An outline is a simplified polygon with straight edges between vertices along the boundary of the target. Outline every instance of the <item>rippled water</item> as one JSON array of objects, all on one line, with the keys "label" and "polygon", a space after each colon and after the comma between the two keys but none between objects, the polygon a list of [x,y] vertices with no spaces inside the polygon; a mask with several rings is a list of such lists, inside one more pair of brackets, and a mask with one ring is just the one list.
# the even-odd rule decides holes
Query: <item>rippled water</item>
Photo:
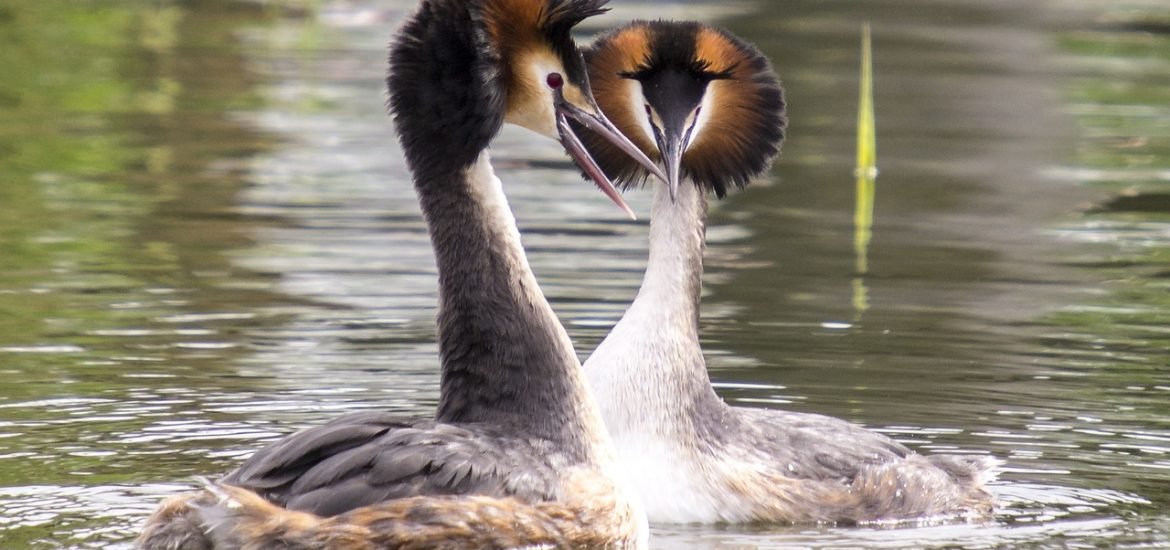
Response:
[{"label": "rippled water", "polygon": [[[1009,467],[996,487],[1002,511],[988,524],[882,528],[679,527],[655,529],[655,548],[1170,546],[1170,215],[1170,23],[1157,1],[818,1],[661,4],[616,0],[605,25],[633,17],[692,17],[721,23],[766,49],[787,84],[792,124],[784,155],[767,180],[715,207],[701,328],[714,380],[730,402],[831,414],[866,424],[926,452],[959,450],[1002,457]],[[322,1],[305,10],[250,3],[105,3],[102,10],[63,0],[0,7],[0,245],[0,547],[101,548],[124,546],[159,499],[192,486],[192,476],[223,473],[267,440],[347,411],[378,408],[425,416],[437,402],[434,261],[383,105],[384,43],[412,1]],[[629,221],[577,177],[554,144],[508,130],[493,150],[538,276],[583,354],[589,352],[632,299],[644,264],[646,225]],[[858,27],[873,21],[880,176],[868,274],[855,271],[852,179]],[[650,200],[643,191],[627,198],[644,217]]]}]

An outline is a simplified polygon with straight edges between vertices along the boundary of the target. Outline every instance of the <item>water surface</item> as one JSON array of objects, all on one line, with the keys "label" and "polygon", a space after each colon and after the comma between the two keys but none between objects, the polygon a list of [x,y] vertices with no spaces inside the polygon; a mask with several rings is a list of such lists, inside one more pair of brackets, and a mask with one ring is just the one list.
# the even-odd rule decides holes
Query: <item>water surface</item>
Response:
[{"label": "water surface", "polygon": [[[656,527],[654,548],[1101,546],[1170,545],[1170,329],[1170,26],[1155,2],[811,1],[665,4],[614,0],[614,12],[587,32],[633,17],[692,17],[726,25],[768,52],[788,89],[791,124],[784,155],[765,179],[714,207],[701,329],[714,381],[731,403],[823,413],[862,423],[926,452],[988,453],[1008,461],[995,490],[1004,505],[991,523],[894,528]],[[245,2],[150,3],[44,1],[0,8],[0,174],[0,547],[95,548],[125,546],[159,499],[192,487],[192,476],[223,473],[264,442],[347,411],[374,409],[428,415],[437,401],[434,264],[405,168],[382,104],[385,43],[412,2],[359,0],[314,3],[302,10]],[[509,129],[492,151],[543,287],[584,355],[603,337],[635,293],[645,261],[646,221],[628,222],[573,171],[555,144]],[[867,20],[874,29],[879,178],[868,273],[855,270],[852,179],[859,26]],[[649,192],[631,192],[627,198],[643,218],[649,213]]]}]

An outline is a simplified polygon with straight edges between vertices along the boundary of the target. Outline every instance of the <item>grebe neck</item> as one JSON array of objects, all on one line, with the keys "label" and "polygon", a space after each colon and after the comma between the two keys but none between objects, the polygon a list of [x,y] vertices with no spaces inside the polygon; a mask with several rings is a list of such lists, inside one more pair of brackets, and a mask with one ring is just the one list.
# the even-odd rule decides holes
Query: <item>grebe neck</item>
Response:
[{"label": "grebe neck", "polygon": [[706,420],[717,421],[725,406],[711,387],[698,337],[698,316],[702,280],[707,198],[691,181],[683,181],[673,202],[665,185],[656,186],[651,213],[649,259],[641,288],[631,306],[585,363],[586,375],[611,433],[621,446],[622,434],[650,431],[694,435],[696,425],[701,433]]},{"label": "grebe neck", "polygon": [[586,453],[604,433],[596,407],[586,390],[571,341],[538,286],[523,250],[515,221],[485,149],[470,166],[450,173],[416,178],[416,188],[435,252],[439,276],[438,336],[442,366],[440,399],[436,419],[448,422],[485,422],[517,429],[534,436],[565,443],[566,450]]},{"label": "grebe neck", "polygon": [[692,340],[697,344],[698,317],[701,292],[707,211],[706,195],[690,182],[684,181],[673,201],[665,186],[656,186],[651,212],[648,264],[642,284],[630,311],[647,309],[658,314],[659,320],[688,341]]}]

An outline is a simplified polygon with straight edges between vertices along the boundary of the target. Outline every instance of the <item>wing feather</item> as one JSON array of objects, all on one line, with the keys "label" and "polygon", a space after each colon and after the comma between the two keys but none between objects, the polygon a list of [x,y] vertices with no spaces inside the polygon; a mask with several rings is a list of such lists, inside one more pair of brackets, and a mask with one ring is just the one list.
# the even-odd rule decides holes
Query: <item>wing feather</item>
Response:
[{"label": "wing feather", "polygon": [[900,462],[914,452],[886,436],[839,419],[820,415],[773,410],[735,408],[740,418],[753,428],[748,432],[756,435],[759,444],[754,447],[771,461],[781,464],[792,477],[814,480],[839,480],[848,484],[863,469],[870,466]]},{"label": "wing feather", "polygon": [[450,425],[429,420],[405,419],[382,413],[359,413],[293,434],[259,451],[224,479],[224,483],[254,490],[269,500],[290,509],[331,516],[376,502],[418,495],[459,495],[512,496],[531,502],[553,500],[561,494],[555,466],[549,462],[549,454],[542,442],[515,435],[507,429],[476,425]]}]

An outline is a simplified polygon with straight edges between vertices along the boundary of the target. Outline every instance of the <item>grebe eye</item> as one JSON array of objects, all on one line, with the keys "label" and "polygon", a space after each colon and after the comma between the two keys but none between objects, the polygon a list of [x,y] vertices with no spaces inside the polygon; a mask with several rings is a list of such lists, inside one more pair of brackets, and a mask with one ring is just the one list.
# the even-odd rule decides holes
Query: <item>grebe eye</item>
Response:
[{"label": "grebe eye", "polygon": [[553,72],[549,74],[546,79],[546,82],[549,87],[554,90],[558,90],[562,88],[564,84],[564,79],[560,73]]}]

